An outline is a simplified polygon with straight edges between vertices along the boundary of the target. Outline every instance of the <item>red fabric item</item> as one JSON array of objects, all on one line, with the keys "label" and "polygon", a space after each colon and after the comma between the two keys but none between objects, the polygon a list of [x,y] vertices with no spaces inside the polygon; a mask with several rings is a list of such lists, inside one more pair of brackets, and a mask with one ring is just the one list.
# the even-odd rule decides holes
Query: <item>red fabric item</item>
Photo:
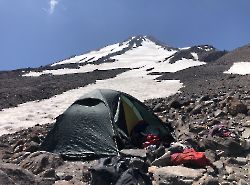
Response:
[{"label": "red fabric item", "polygon": [[204,152],[197,152],[192,148],[190,149],[186,149],[181,153],[175,153],[171,155],[171,159],[172,165],[181,165],[181,164],[193,166],[198,167],[212,166],[212,164],[207,157],[206,157]]},{"label": "red fabric item", "polygon": [[160,143],[160,138],[157,136],[153,134],[148,134],[146,138],[146,140],[143,144],[144,149],[145,148],[151,145],[159,145]]}]

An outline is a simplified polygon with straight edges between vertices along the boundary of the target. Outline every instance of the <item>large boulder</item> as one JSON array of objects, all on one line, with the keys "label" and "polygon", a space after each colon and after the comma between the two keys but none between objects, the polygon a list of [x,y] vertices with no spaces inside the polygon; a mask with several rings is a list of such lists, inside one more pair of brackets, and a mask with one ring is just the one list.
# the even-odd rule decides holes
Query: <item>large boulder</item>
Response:
[{"label": "large boulder", "polygon": [[152,171],[149,168],[149,171],[153,173],[153,176],[155,180],[156,184],[173,185],[171,184],[180,185],[187,185],[192,184],[193,181],[197,180],[202,177],[205,171],[204,169],[194,169],[188,168],[181,166],[166,166],[168,167],[156,168]]}]

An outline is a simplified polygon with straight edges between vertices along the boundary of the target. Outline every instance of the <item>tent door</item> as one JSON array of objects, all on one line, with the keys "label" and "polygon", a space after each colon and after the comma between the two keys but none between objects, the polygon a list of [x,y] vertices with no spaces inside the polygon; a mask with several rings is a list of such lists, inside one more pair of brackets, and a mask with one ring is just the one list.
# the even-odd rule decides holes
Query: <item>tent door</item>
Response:
[{"label": "tent door", "polygon": [[143,120],[143,119],[139,112],[130,100],[124,96],[121,96],[121,99],[124,111],[125,117],[128,133],[130,136],[131,134],[131,132],[136,125],[139,121]]}]

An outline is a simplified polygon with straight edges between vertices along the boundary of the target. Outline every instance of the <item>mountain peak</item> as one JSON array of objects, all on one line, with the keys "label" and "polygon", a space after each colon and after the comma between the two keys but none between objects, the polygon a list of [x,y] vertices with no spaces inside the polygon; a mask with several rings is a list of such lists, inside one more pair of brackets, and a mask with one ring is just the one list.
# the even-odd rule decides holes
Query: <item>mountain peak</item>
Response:
[{"label": "mountain peak", "polygon": [[142,43],[146,41],[151,42],[152,42],[157,45],[165,49],[170,50],[179,50],[178,48],[172,47],[160,41],[154,37],[150,35],[136,35],[138,36],[134,36],[130,37],[126,40],[121,43],[128,42],[129,42],[129,46],[133,47],[137,47],[142,46]]}]

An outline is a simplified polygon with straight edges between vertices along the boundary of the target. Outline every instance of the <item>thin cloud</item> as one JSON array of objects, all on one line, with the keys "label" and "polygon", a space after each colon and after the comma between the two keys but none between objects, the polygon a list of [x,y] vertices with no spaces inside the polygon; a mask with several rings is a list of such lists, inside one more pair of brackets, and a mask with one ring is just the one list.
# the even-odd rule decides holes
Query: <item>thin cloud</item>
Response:
[{"label": "thin cloud", "polygon": [[57,0],[50,0],[49,5],[49,11],[48,9],[49,14],[53,14],[57,5],[58,5],[59,1]]}]

